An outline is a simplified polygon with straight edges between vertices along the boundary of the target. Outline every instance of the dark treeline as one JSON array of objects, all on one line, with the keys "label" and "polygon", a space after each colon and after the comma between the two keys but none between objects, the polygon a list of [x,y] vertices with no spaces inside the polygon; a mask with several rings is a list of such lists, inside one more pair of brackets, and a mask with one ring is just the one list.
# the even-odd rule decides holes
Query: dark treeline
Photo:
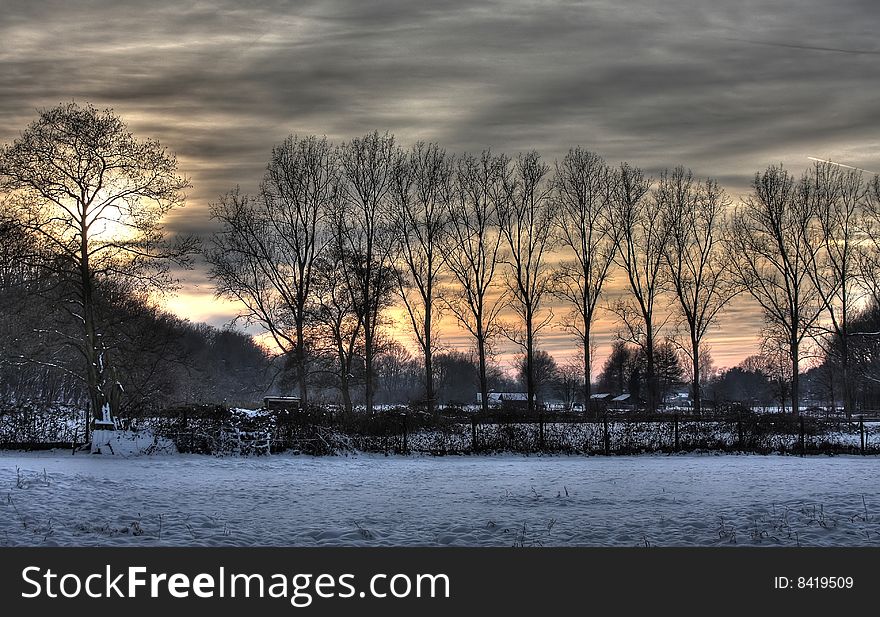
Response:
[{"label": "dark treeline", "polygon": [[[246,334],[187,321],[159,310],[134,290],[104,280],[95,290],[95,312],[97,328],[102,334],[102,348],[112,363],[112,378],[119,384],[115,412],[121,416],[138,416],[173,405],[226,403],[230,405],[253,404],[268,390],[276,372],[268,354]],[[8,249],[29,242],[21,228],[5,223],[0,228],[0,289],[0,310],[4,317],[0,325],[0,400],[7,405],[26,402],[63,403],[87,407],[89,395],[78,344],[81,322],[65,306],[72,296],[62,277],[56,277],[42,268],[24,267],[20,257]]]},{"label": "dark treeline", "polygon": [[[306,404],[336,402],[349,414],[357,406],[416,401],[433,413],[441,403],[471,403],[476,390],[487,412],[489,390],[524,390],[530,412],[552,397],[570,407],[599,391],[629,392],[635,405],[655,412],[685,385],[695,414],[707,403],[737,397],[751,378],[760,380],[760,392],[795,413],[820,399],[847,412],[873,406],[880,297],[880,180],[832,163],[818,162],[799,177],[776,165],[756,174],[750,194],[735,204],[715,181],[675,166],[653,178],[631,163],[608,164],[597,154],[576,146],[551,164],[534,152],[450,154],[437,144],[398,145],[393,135],[375,132],[336,144],[316,136],[290,136],[273,148],[262,182],[252,194],[233,189],[210,206],[219,231],[201,247],[191,237],[167,242],[161,225],[164,215],[183,204],[187,180],[176,173],[176,159],[156,142],[136,140],[112,112],[69,104],[46,111],[0,154],[4,241],[4,388],[14,395],[65,399],[84,392],[98,422],[122,412],[126,405],[160,405],[173,401],[244,400],[270,388],[296,392]],[[186,324],[152,308],[148,298],[173,288],[172,266],[185,267],[198,251],[207,259],[218,294],[240,303],[242,320],[263,330],[281,356],[273,362],[243,335]],[[748,295],[764,315],[761,354],[721,374],[713,370],[705,339],[732,298]],[[601,310],[617,316],[618,338],[595,385],[593,322]],[[539,344],[548,328],[564,328],[578,346],[574,359],[561,367]],[[437,335],[440,318],[454,319],[471,339],[466,351],[444,350]],[[494,361],[501,340],[516,346],[520,360],[511,378]],[[391,338],[391,308],[400,309],[413,346],[407,350]],[[606,288],[611,275],[625,282],[625,293],[610,297]]]}]

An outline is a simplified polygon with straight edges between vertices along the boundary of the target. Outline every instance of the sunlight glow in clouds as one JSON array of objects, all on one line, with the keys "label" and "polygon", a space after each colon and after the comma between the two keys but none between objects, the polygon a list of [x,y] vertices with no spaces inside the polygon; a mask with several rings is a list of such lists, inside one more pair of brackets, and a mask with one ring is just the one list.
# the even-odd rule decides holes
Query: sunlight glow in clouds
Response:
[{"label": "sunlight glow in clouds", "polygon": [[[208,204],[238,184],[245,191],[255,191],[273,146],[291,133],[318,134],[338,142],[373,130],[390,131],[406,146],[417,140],[437,141],[451,152],[538,150],[550,163],[576,144],[597,152],[613,165],[625,159],[653,174],[682,163],[700,177],[715,176],[735,199],[747,190],[753,173],[779,161],[798,174],[814,155],[866,169],[880,169],[878,28],[880,19],[874,0],[800,0],[723,2],[718,0],[635,1],[624,8],[611,0],[575,2],[493,2],[380,0],[262,1],[244,4],[229,0],[136,2],[132,0],[74,3],[57,0],[7,0],[0,25],[0,142],[10,142],[36,115],[36,109],[73,99],[115,109],[138,137],[155,137],[178,155],[181,170],[193,183],[186,206],[166,221],[172,233],[211,234]],[[750,301],[737,301],[708,338],[717,365],[730,365],[754,351],[760,316]],[[166,306],[182,316],[221,325],[235,316],[235,306],[215,300],[202,267],[181,274],[183,289]],[[552,329],[540,344],[563,360],[573,348],[567,333]],[[616,328],[605,312],[599,316],[599,356],[604,355]],[[465,341],[450,317],[443,322],[443,343],[456,347]],[[399,320],[397,338],[409,344],[405,320]],[[501,360],[509,362],[511,349],[504,348]],[[611,288],[622,289],[620,276]]]}]

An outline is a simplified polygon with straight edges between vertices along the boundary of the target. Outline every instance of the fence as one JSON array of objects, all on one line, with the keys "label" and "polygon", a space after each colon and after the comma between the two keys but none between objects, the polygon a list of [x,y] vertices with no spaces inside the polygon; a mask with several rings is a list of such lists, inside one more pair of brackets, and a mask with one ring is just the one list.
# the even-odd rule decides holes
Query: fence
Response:
[{"label": "fence", "polygon": [[523,453],[608,454],[665,453],[702,450],[707,451],[806,454],[880,454],[880,423],[861,420],[821,420],[780,416],[749,415],[735,418],[701,419],[671,415],[661,417],[613,416],[586,419],[579,416],[548,416],[541,418],[508,416],[457,418],[434,426],[422,427],[412,426],[411,414],[400,414],[396,422],[385,420],[386,429],[382,435],[348,434],[358,450],[389,453],[460,454]]},{"label": "fence", "polygon": [[[151,417],[129,421],[127,428],[152,430],[156,435],[173,440],[180,452],[243,455],[285,451],[317,455],[362,451],[390,454],[422,453],[431,455],[512,453],[619,454],[707,451],[804,454],[880,454],[880,422],[838,417],[813,417],[752,413],[739,411],[698,418],[672,413],[649,416],[630,413],[588,417],[578,414],[532,414],[508,412],[485,415],[448,411],[434,415],[406,408],[348,415],[330,409],[316,408],[299,411],[248,411],[215,406],[171,408]],[[0,410],[0,447],[15,448],[68,444],[82,438],[82,414],[56,408],[42,412],[31,407]]]}]

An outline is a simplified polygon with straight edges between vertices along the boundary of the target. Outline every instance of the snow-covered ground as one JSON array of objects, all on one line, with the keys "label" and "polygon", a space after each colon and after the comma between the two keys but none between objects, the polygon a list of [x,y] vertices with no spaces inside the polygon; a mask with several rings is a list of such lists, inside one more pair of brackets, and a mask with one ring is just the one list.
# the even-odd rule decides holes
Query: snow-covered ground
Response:
[{"label": "snow-covered ground", "polygon": [[554,545],[630,546],[739,545],[880,545],[880,457],[807,457],[739,455],[698,455],[610,457],[387,457],[368,455],[314,458],[285,455],[245,458],[190,455],[119,458],[61,452],[0,454],[0,545]]}]

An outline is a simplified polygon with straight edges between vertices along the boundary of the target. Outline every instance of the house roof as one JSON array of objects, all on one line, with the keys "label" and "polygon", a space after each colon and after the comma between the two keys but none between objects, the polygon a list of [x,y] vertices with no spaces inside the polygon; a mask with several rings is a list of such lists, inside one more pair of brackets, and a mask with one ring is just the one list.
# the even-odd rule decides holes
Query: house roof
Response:
[{"label": "house roof", "polygon": [[597,394],[592,394],[590,398],[596,400],[602,400],[606,399],[611,396],[611,393],[595,393]]},{"label": "house roof", "polygon": [[[528,397],[527,393],[519,393],[497,392],[488,392],[488,400],[496,402],[501,401],[526,401]],[[477,400],[478,402],[482,400],[481,393],[477,393]]]},{"label": "house roof", "polygon": [[629,400],[632,394],[626,393],[613,398],[612,401],[617,402],[624,402]]}]

